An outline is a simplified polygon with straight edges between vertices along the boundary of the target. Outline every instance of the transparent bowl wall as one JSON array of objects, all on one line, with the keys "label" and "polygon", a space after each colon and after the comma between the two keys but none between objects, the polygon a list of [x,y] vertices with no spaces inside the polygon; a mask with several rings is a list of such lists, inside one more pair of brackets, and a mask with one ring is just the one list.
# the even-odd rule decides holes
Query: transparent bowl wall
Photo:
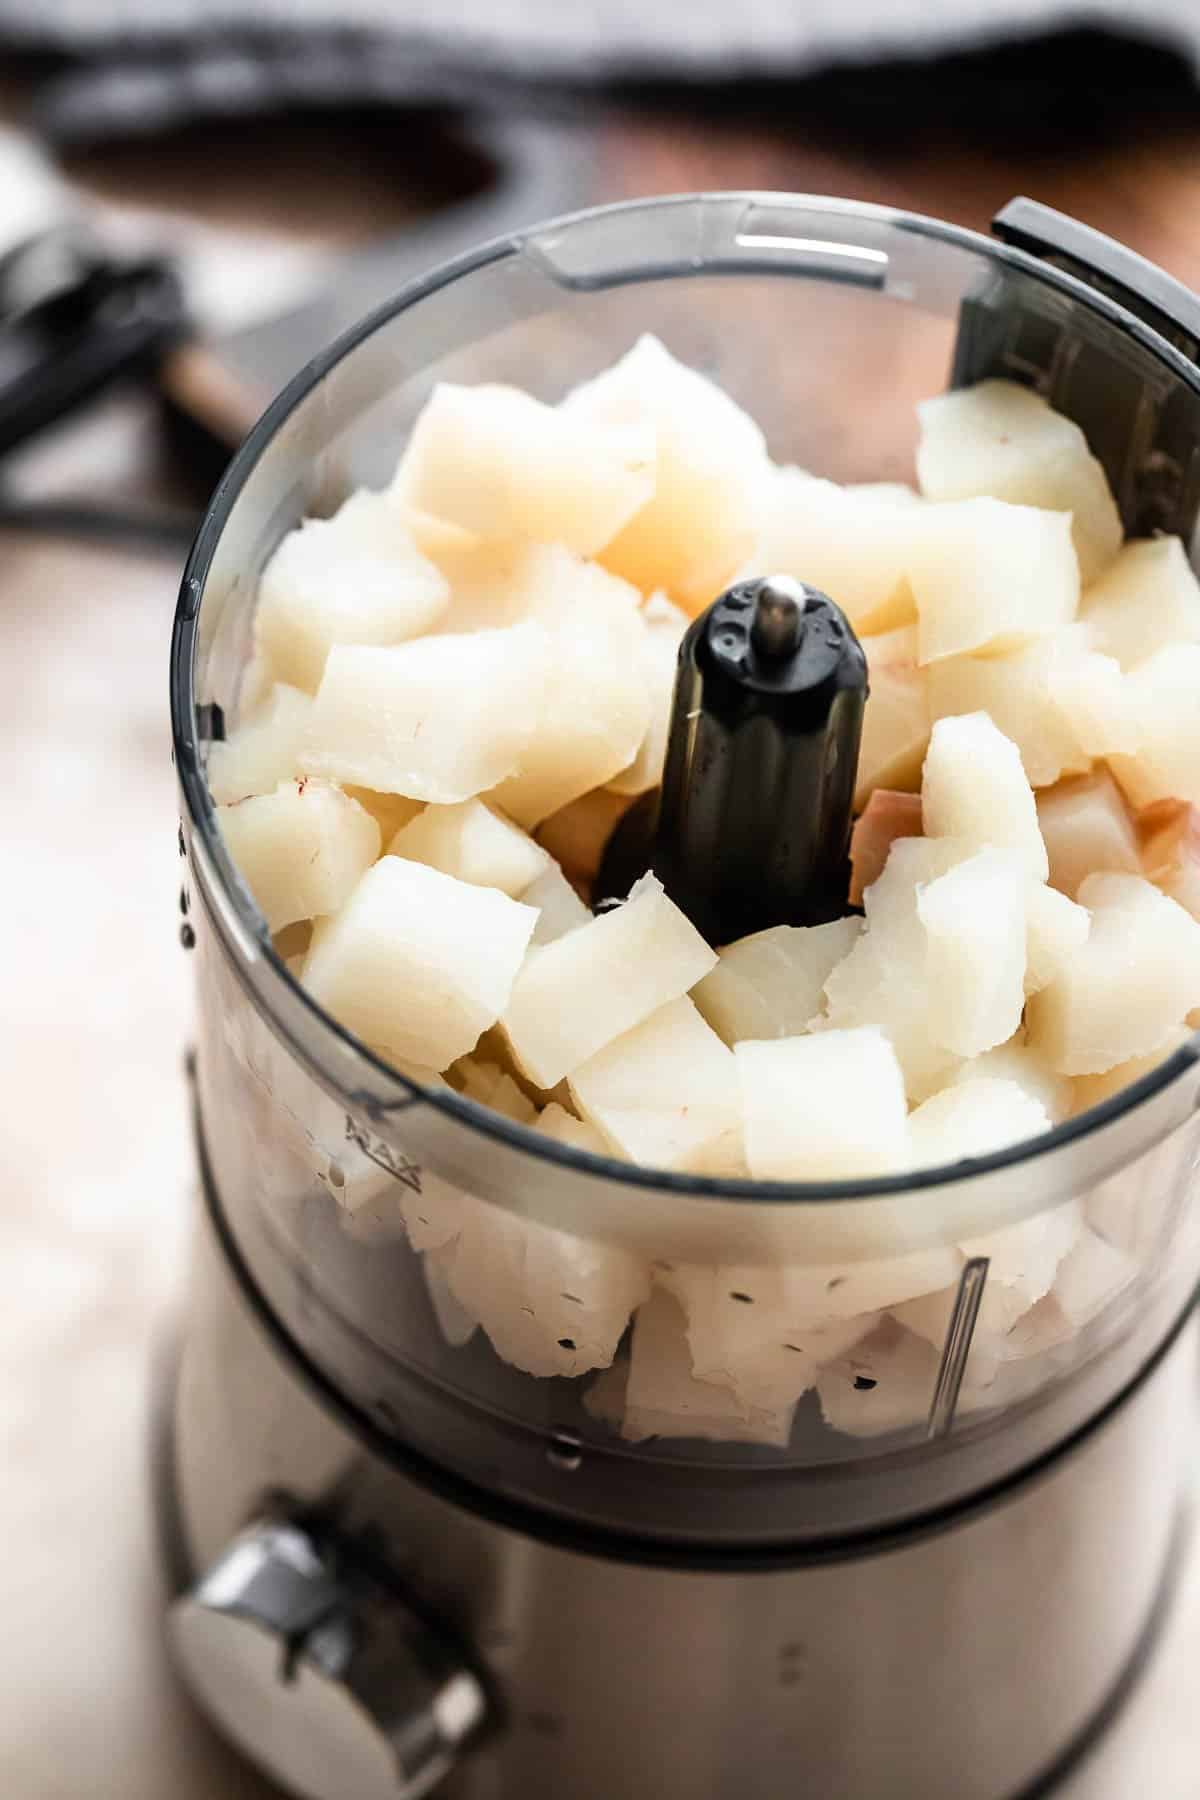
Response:
[{"label": "transparent bowl wall", "polygon": [[[787,196],[717,195],[602,209],[488,249],[409,290],[307,368],[262,420],[219,489],[186,573],[173,648],[173,706],[199,973],[198,1114],[207,1166],[231,1247],[295,1351],[377,1438],[494,1496],[627,1534],[750,1545],[871,1531],[1000,1482],[1087,1423],[1143,1370],[1187,1308],[1200,1259],[1189,1203],[1198,1148],[1196,1059],[1191,1046],[1125,1096],[1029,1147],[945,1172],[830,1189],[675,1179],[566,1151],[455,1096],[416,1091],[313,1007],[274,955],[264,926],[223,851],[202,773],[214,701],[232,723],[251,646],[256,577],[275,543],[305,514],[329,512],[353,485],[385,483],[435,380],[513,382],[550,401],[609,364],[644,330],[714,377],[763,424],[774,458],[855,481],[911,478],[917,400],[946,385],[960,301],[1005,268],[1047,284],[1120,359],[1140,358],[1161,383],[1194,389],[1196,372],[1143,326],[1071,279],[978,236],[880,209]],[[968,1245],[997,1231],[980,1320],[955,1408],[945,1406],[949,1357],[939,1333]],[[656,1301],[657,1352],[629,1360],[628,1298],[644,1279],[684,1297],[706,1385],[688,1387],[682,1313]],[[455,1256],[483,1266],[471,1318],[453,1298]],[[916,1332],[893,1309],[937,1291]],[[856,1344],[847,1319],[881,1318]]]}]

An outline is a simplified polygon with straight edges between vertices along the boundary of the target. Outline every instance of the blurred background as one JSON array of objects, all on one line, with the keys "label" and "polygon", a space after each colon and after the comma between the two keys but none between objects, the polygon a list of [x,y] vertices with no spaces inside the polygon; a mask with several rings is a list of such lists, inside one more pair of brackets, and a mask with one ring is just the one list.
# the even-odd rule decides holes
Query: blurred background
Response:
[{"label": "blurred background", "polygon": [[[191,996],[181,931],[166,705],[167,646],[178,571],[200,508],[230,450],[264,403],[311,352],[407,278],[482,238],[594,201],[705,187],[790,188],[890,203],[982,228],[1006,198],[1023,191],[1118,237],[1192,284],[1200,284],[1200,11],[1186,0],[840,0],[688,0],[457,0],[107,0],[0,0],[0,827],[8,872],[0,964],[4,1043],[0,1263],[8,1282],[0,1319],[0,1791],[7,1800],[177,1800],[268,1792],[213,1741],[173,1686],[162,1653],[146,1440],[154,1376],[184,1258],[191,1176],[182,1064]],[[1161,1651],[1130,1706],[1068,1791],[1074,1800],[1184,1800],[1197,1794],[1200,1730],[1192,1695],[1200,1638],[1200,1575],[1194,1558]]]}]

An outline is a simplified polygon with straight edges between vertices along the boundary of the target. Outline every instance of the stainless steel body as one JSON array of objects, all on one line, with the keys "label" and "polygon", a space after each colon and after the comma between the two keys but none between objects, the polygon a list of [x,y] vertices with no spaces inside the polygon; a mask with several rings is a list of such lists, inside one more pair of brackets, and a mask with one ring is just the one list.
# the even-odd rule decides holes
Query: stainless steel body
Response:
[{"label": "stainless steel body", "polygon": [[[320,1399],[265,1327],[205,1220],[200,1229],[193,1296],[171,1418],[171,1473],[187,1573],[199,1573],[263,1510],[315,1519],[384,1558],[403,1590],[468,1644],[500,1698],[493,1730],[442,1791],[461,1800],[518,1800],[558,1792],[579,1800],[770,1800],[801,1791],[829,1800],[1007,1800],[1035,1782],[1108,1703],[1149,1630],[1182,1516],[1194,1413],[1196,1333],[1190,1324],[1110,1414],[1042,1468],[940,1525],[841,1558],[744,1572],[664,1567],[540,1541],[430,1492],[383,1459]],[[185,1667],[219,1720],[237,1735],[246,1672],[216,1643],[216,1675],[185,1655]],[[240,1741],[277,1771],[261,1692]],[[300,1790],[357,1800],[356,1757],[347,1754],[337,1786]],[[272,1688],[285,1679],[278,1656],[265,1677]]]}]

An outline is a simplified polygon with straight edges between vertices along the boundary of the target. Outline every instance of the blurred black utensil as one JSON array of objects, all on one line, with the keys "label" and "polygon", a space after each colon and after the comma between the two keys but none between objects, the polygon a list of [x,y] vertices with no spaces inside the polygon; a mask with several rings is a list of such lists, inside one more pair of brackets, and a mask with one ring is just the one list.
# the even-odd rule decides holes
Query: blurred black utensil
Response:
[{"label": "blurred black utensil", "polygon": [[85,227],[74,223],[55,226],[20,243],[0,258],[0,456],[7,454],[40,431],[87,403],[118,378],[150,376],[191,331],[182,286],[166,258],[119,259],[108,253]]}]

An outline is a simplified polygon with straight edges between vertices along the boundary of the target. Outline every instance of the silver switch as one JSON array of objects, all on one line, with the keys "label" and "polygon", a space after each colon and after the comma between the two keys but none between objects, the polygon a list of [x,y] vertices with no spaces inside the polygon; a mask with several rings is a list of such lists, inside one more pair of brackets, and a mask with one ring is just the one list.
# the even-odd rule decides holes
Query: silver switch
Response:
[{"label": "silver switch", "polygon": [[285,1522],[262,1522],[247,1529],[171,1611],[170,1637],[189,1684],[215,1722],[276,1779],[307,1800],[420,1800],[446,1775],[485,1723],[489,1706],[483,1685],[449,1637],[413,1611],[397,1585],[312,1529]]}]

